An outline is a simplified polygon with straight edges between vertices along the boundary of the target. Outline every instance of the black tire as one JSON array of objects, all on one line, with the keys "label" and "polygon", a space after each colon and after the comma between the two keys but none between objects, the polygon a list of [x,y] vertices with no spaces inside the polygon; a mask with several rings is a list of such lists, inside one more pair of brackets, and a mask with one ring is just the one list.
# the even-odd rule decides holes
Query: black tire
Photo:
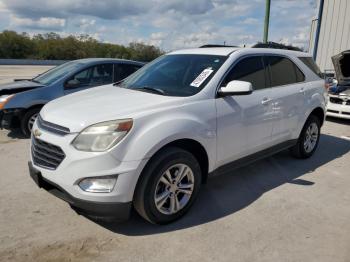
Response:
[{"label": "black tire", "polygon": [[[160,151],[152,158],[143,171],[141,175],[135,191],[134,200],[134,207],[141,216],[150,222],[156,224],[166,224],[176,220],[183,216],[189,209],[198,195],[200,188],[202,175],[200,166],[196,158],[189,152],[176,147],[169,147]],[[165,214],[159,211],[155,202],[155,195],[158,182],[165,172],[171,167],[178,164],[183,164],[188,166],[191,170],[194,178],[193,185],[193,190],[187,203],[184,207],[173,214]]]},{"label": "black tire", "polygon": [[[311,115],[307,120],[304,126],[298,139],[298,140],[297,144],[290,149],[291,152],[293,156],[300,159],[304,159],[308,158],[312,156],[316,150],[319,142],[320,136],[321,126],[319,118],[314,115]],[[318,134],[317,138],[316,143],[311,151],[308,152],[305,148],[304,143],[307,135],[307,131],[309,127],[314,124],[317,126],[318,130]]]},{"label": "black tire", "polygon": [[24,137],[29,138],[31,134],[31,130],[29,127],[29,122],[33,116],[37,115],[40,111],[40,108],[34,108],[29,110],[23,115],[23,116],[21,120],[20,125],[21,131],[24,136]]}]

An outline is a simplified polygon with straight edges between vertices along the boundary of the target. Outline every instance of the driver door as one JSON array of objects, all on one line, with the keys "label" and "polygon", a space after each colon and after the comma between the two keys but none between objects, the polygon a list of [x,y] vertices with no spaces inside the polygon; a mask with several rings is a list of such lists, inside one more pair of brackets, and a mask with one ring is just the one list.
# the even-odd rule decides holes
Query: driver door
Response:
[{"label": "driver door", "polygon": [[250,56],[242,59],[232,68],[222,82],[221,86],[226,86],[228,82],[235,80],[246,81],[251,83],[254,91],[248,95],[238,95],[225,97],[216,99],[217,116],[217,162],[219,166],[233,161],[262,150],[270,146],[273,123],[273,107],[271,101],[271,88],[267,88],[267,76],[263,58],[262,56]]}]

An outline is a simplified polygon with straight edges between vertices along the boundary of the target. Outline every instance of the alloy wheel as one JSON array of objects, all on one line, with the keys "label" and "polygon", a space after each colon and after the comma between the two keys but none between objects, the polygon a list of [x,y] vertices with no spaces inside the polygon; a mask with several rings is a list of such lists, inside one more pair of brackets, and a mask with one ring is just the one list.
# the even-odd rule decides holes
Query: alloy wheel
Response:
[{"label": "alloy wheel", "polygon": [[306,153],[308,153],[312,152],[315,147],[316,146],[319,134],[319,129],[316,123],[312,122],[308,128],[307,128],[305,137],[304,142],[304,148]]},{"label": "alloy wheel", "polygon": [[154,200],[157,210],[163,214],[167,215],[171,215],[176,213],[187,205],[190,199],[194,189],[194,177],[193,172],[191,168],[185,164],[175,164],[167,169],[162,175],[157,183],[155,192],[154,196]]}]

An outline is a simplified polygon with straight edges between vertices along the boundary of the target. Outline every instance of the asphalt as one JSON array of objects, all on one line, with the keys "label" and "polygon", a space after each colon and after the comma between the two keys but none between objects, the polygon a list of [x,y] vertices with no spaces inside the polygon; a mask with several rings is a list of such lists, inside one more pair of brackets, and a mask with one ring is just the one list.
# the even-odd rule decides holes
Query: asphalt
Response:
[{"label": "asphalt", "polygon": [[350,261],[350,126],[350,122],[333,119],[328,119],[323,128],[319,147],[314,156],[306,160],[298,160],[291,157],[287,151],[223,175],[210,178],[207,185],[203,186],[198,199],[188,214],[181,220],[167,226],[157,226],[147,223],[134,213],[129,221],[123,223],[95,221],[77,214],[65,203],[37,187],[29,177],[27,166],[29,155],[29,140],[21,138],[17,130],[10,132],[0,130],[0,261],[195,261],[324,261],[341,262]]}]

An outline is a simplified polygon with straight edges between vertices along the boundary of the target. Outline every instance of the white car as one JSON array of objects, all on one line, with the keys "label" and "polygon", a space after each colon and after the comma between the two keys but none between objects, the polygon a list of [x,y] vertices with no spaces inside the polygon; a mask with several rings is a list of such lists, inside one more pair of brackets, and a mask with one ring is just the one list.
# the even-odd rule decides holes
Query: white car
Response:
[{"label": "white car", "polygon": [[327,113],[326,111],[327,116],[335,117],[345,119],[350,119],[350,75],[349,71],[350,65],[350,50],[347,50],[333,57],[332,58],[336,74],[337,80],[337,84],[329,89],[329,100],[327,106]]},{"label": "white car", "polygon": [[325,93],[324,82],[311,68],[312,58],[306,53],[285,50],[217,47],[213,48],[201,48],[177,51],[165,55],[148,64],[122,82],[76,93],[50,102],[42,109],[33,129],[31,149],[30,174],[38,185],[67,202],[80,213],[97,217],[114,217],[121,220],[127,219],[132,206],[143,217],[152,223],[163,224],[176,220],[189,210],[197,196],[202,183],[206,182],[208,175],[220,173],[289,148],[296,157],[309,158],[316,151],[325,114]]}]

